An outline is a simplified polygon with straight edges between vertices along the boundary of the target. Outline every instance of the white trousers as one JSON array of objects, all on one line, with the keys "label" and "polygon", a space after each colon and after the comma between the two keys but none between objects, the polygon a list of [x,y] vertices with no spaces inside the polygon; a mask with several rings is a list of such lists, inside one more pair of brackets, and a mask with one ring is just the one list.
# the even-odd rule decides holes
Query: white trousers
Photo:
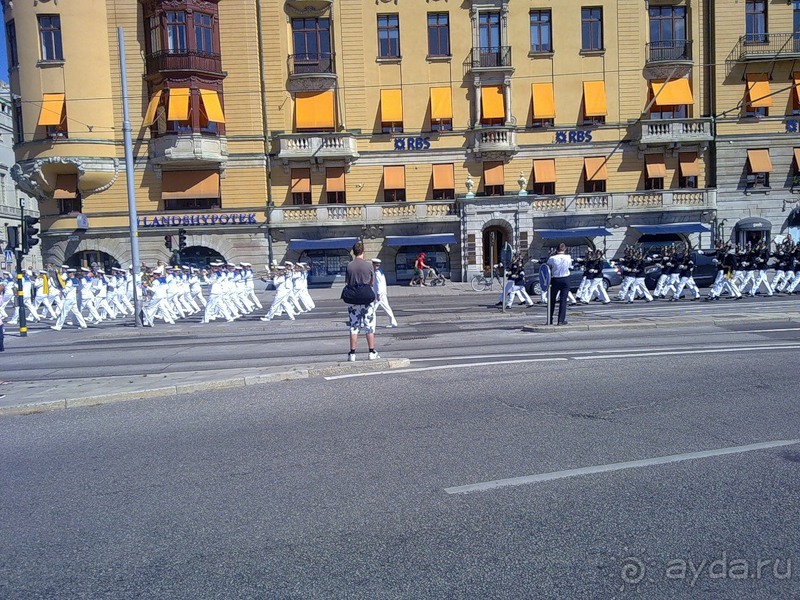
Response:
[{"label": "white trousers", "polygon": [[767,296],[773,296],[773,289],[768,281],[767,276],[765,270],[758,270],[755,275],[753,284],[750,293],[751,296],[755,296],[759,290],[762,285],[766,288]]},{"label": "white trousers", "polygon": [[637,295],[642,295],[648,302],[653,300],[653,298],[646,286],[644,277],[636,277],[628,293],[628,302],[633,302]]}]

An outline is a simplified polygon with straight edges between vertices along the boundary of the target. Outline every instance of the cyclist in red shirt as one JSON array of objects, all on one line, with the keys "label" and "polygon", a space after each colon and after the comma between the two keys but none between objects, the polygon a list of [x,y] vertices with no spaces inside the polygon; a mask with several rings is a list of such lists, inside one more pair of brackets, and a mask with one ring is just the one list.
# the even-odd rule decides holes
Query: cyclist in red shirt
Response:
[{"label": "cyclist in red shirt", "polygon": [[415,261],[415,274],[420,280],[422,286],[427,286],[426,279],[427,281],[427,277],[433,274],[433,268],[425,263],[426,254],[424,252],[420,252]]}]

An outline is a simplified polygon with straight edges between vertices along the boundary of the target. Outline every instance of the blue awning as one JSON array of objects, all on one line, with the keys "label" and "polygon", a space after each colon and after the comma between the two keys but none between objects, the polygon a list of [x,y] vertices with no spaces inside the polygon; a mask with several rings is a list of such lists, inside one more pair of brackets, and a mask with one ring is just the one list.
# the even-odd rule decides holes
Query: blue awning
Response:
[{"label": "blue awning", "polygon": [[700,223],[675,223],[671,224],[651,225],[633,225],[630,226],[638,230],[641,234],[646,235],[671,234],[700,233],[710,232],[710,228]]},{"label": "blue awning", "polygon": [[358,237],[343,237],[339,238],[305,239],[290,239],[288,250],[312,250],[335,249],[352,249],[353,245],[358,241]]},{"label": "blue awning", "polygon": [[587,237],[592,238],[600,236],[608,236],[613,235],[606,228],[600,227],[587,227],[583,228],[578,228],[558,230],[554,229],[550,229],[534,230],[538,235],[545,239],[551,239],[562,238],[566,239]]},{"label": "blue awning", "polygon": [[386,236],[386,244],[391,247],[436,245],[451,244],[456,244],[456,238],[454,234],[448,233],[443,234],[420,235],[414,236]]}]

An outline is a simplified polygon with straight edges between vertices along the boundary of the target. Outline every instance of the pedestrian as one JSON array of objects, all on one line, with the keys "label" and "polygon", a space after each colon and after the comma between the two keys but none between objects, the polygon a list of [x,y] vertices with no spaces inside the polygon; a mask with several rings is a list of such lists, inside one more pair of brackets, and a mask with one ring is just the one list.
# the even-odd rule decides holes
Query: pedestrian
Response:
[{"label": "pedestrian", "polygon": [[373,286],[374,280],[374,273],[372,265],[363,258],[364,250],[363,242],[357,240],[352,249],[354,259],[348,263],[346,270],[346,285],[341,298],[348,304],[348,310],[350,333],[350,349],[347,360],[353,363],[356,359],[356,349],[359,332],[364,331],[369,351],[369,360],[380,358],[375,348],[375,327],[376,323]]},{"label": "pedestrian", "polygon": [[569,286],[570,272],[572,268],[572,258],[566,253],[567,249],[566,244],[562,242],[558,245],[556,254],[550,257],[547,262],[551,272],[550,295],[550,323],[552,323],[555,307],[555,301],[558,296],[559,302],[559,309],[557,325],[564,325],[568,324],[566,318],[567,301],[569,292]]},{"label": "pedestrian", "polygon": [[[0,310],[0,352],[4,351],[4,325],[3,323],[4,311]],[[0,279],[0,296],[1,298],[5,290],[5,283]]]},{"label": "pedestrian", "polygon": [[373,290],[375,294],[375,308],[376,314],[378,307],[383,308],[389,318],[389,322],[386,327],[389,328],[396,327],[398,325],[388,301],[386,278],[381,268],[381,260],[376,257],[371,260],[374,270],[374,275]]}]

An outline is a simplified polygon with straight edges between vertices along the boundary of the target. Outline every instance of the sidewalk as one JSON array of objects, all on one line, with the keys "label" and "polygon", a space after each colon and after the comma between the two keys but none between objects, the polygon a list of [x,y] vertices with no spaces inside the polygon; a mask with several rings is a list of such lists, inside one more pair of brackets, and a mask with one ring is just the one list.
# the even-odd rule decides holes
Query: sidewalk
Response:
[{"label": "sidewalk", "polygon": [[236,369],[235,374],[230,370],[218,370],[150,375],[99,377],[93,379],[16,382],[10,385],[0,386],[0,394],[5,393],[5,398],[0,399],[0,416],[33,413],[132,400],[160,397],[210,390],[266,384],[282,381],[409,367],[411,363],[407,358],[367,361],[297,365],[281,368]]}]

